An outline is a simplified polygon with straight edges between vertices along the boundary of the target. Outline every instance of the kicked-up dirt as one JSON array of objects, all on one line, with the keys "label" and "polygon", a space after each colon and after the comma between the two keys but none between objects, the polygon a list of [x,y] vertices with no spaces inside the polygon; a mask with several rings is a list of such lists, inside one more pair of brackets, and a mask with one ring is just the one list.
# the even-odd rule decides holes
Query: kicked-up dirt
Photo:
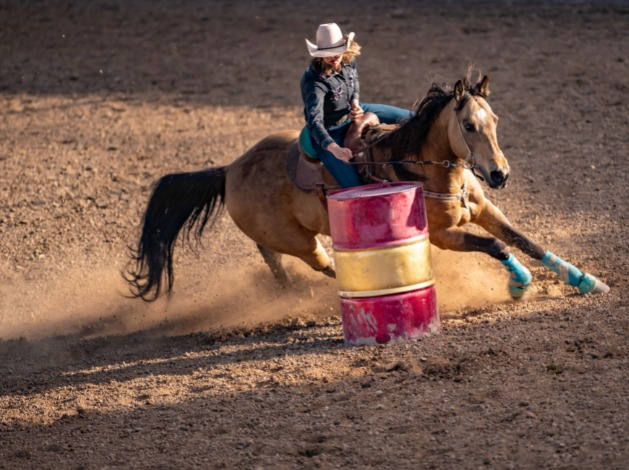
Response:
[{"label": "kicked-up dirt", "polygon": [[[509,468],[622,469],[629,459],[628,244],[629,5],[623,1],[416,1],[382,2],[189,1],[97,0],[88,2],[4,0],[0,14],[0,469],[211,468]],[[515,225],[553,251],[611,286],[607,296],[579,295],[538,264],[515,252],[534,272],[533,293],[521,302],[508,299],[507,274],[499,263],[482,255],[433,251],[433,262],[443,331],[418,341],[376,346],[345,346],[335,282],[290,259],[285,263],[296,279],[293,289],[279,290],[253,244],[225,217],[204,236],[199,250],[177,246],[173,296],[148,304],[130,298],[121,274],[137,239],[143,212],[153,183],[163,174],[228,164],[266,134],[303,126],[299,80],[308,60],[304,39],[314,40],[317,24],[335,21],[364,47],[358,63],[363,100],[409,107],[435,82],[453,84],[473,64],[491,77],[492,93],[489,101],[499,118],[499,140],[513,171],[507,189],[485,191]]]}]

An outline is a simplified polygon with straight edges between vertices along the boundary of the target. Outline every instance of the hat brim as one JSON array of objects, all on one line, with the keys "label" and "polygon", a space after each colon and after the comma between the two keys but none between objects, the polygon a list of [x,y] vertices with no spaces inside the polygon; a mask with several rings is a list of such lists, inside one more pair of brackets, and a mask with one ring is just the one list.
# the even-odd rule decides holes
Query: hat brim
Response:
[{"label": "hat brim", "polygon": [[353,38],[355,35],[354,31],[348,35],[344,45],[338,47],[320,50],[317,46],[306,39],[306,42],[309,53],[312,57],[320,57],[318,58],[333,57],[342,54],[347,51]]}]

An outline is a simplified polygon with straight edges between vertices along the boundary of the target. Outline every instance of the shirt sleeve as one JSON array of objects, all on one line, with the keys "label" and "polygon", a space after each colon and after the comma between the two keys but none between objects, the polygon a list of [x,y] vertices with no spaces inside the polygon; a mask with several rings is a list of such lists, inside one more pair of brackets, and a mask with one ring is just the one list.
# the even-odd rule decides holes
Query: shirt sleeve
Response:
[{"label": "shirt sleeve", "polygon": [[350,104],[352,100],[357,100],[360,104],[360,89],[358,72],[356,63],[356,59],[353,59],[352,64],[352,69],[354,76],[354,91],[350,99]]},{"label": "shirt sleeve", "polygon": [[326,90],[324,86],[311,79],[305,81],[303,89],[303,97],[305,108],[306,125],[310,134],[315,141],[324,149],[334,141],[330,136],[325,127],[324,122],[324,102],[326,94]]}]

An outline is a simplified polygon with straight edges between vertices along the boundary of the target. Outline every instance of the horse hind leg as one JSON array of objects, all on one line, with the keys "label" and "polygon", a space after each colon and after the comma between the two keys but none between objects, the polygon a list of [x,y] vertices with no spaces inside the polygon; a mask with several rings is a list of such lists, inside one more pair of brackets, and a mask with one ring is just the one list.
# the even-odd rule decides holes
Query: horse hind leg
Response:
[{"label": "horse hind leg", "polygon": [[257,247],[266,263],[269,267],[274,277],[278,282],[282,288],[288,287],[291,282],[290,276],[281,263],[281,259],[282,255],[278,252],[269,249],[257,243]]},{"label": "horse hind leg", "polygon": [[[329,263],[329,259],[323,248],[315,239],[316,247],[313,253],[289,253],[300,258],[315,270],[320,272],[329,277],[336,278],[336,273],[334,269]],[[289,274],[283,266],[281,262],[282,254],[278,252],[257,244],[258,249],[262,255],[264,260],[269,267],[274,277],[282,287],[288,287],[291,283],[291,278]]]},{"label": "horse hind leg", "polygon": [[321,270],[321,272],[327,276],[332,278],[336,278],[336,271],[330,266],[328,266]]}]

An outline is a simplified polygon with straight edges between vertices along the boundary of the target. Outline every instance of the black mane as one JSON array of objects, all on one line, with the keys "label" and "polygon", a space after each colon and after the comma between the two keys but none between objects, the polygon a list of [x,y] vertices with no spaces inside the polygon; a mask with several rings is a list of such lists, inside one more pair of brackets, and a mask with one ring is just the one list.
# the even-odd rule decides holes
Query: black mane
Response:
[{"label": "black mane", "polygon": [[[439,114],[454,96],[454,87],[433,83],[424,98],[416,104],[412,110],[414,115],[398,127],[392,130],[385,137],[380,140],[380,144],[390,149],[393,161],[405,160],[408,156],[419,154],[427,139],[428,132]],[[462,81],[466,92],[463,99],[457,106],[457,111],[465,106],[470,96],[482,96],[477,86],[472,86],[469,75]]]},{"label": "black mane", "polygon": [[429,131],[433,123],[439,114],[450,101],[453,97],[453,91],[445,89],[434,82],[426,95],[413,109],[414,114],[412,118],[400,125],[400,127],[392,131],[387,138],[383,140],[383,144],[387,145],[391,151],[393,161],[406,159],[409,154],[416,154],[420,152],[422,147],[426,140]]}]

